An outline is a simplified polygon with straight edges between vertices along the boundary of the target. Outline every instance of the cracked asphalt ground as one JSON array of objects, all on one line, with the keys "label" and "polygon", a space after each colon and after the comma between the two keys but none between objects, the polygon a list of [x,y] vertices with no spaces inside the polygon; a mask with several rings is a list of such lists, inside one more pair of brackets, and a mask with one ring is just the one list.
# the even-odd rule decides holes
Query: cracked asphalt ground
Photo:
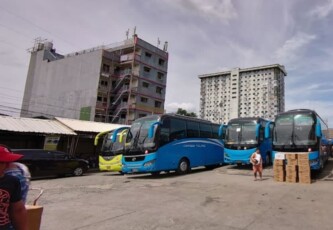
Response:
[{"label": "cracked asphalt ground", "polygon": [[[98,172],[92,172],[82,177],[70,177],[34,180],[31,187],[44,189],[44,193],[36,204],[43,206],[44,210],[42,218],[41,229],[50,230],[102,229],[129,230],[159,230],[170,229],[183,230],[206,229],[219,230],[223,229],[232,230],[244,229],[248,230],[255,229],[333,229],[332,211],[333,199],[333,159],[330,160],[321,173],[312,175],[312,184],[305,184],[281,182],[274,182],[272,167],[264,168],[264,181],[253,181],[253,175],[250,167],[223,166],[212,170],[208,170],[201,168],[195,169],[189,174],[181,176],[171,173],[154,177],[147,174],[141,175],[120,175],[116,173]],[[32,190],[29,196],[30,202],[35,197],[36,193]]]}]

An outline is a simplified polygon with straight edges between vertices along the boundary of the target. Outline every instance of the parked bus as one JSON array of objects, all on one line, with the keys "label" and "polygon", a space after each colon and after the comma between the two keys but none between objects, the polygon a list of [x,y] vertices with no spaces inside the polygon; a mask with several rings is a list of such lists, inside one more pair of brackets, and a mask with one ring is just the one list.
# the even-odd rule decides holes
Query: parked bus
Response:
[{"label": "parked bus", "polygon": [[224,162],[228,164],[246,165],[250,164],[250,158],[253,153],[259,148],[265,165],[269,165],[272,161],[272,139],[270,129],[273,125],[272,122],[259,117],[246,117],[242,118],[236,118],[230,120],[225,128],[224,141]]},{"label": "parked bus", "polygon": [[114,171],[122,173],[122,155],[125,149],[125,145],[126,137],[129,127],[122,127],[117,129],[117,133],[118,134],[114,135],[114,130],[105,131],[100,133],[96,135],[94,143],[96,147],[97,146],[100,138],[103,137],[103,140],[99,154],[98,160],[99,162],[99,171]]},{"label": "parked bus", "polygon": [[319,170],[323,168],[329,157],[329,143],[325,136],[328,130],[328,126],[326,124],[315,111],[307,109],[297,109],[278,114],[275,119],[275,124],[273,132],[273,156],[278,153],[283,155],[288,152],[297,153],[305,153],[309,155],[309,158],[311,170]]},{"label": "parked bus", "polygon": [[189,172],[193,167],[204,166],[211,168],[217,167],[223,163],[223,144],[222,139],[218,139],[219,125],[205,120],[184,116],[172,114],[165,114],[161,115],[153,115],[137,119],[133,122],[127,137],[127,142],[130,142],[129,148],[125,152],[122,160],[124,173],[150,173],[157,176],[161,171],[175,171],[181,174]]}]

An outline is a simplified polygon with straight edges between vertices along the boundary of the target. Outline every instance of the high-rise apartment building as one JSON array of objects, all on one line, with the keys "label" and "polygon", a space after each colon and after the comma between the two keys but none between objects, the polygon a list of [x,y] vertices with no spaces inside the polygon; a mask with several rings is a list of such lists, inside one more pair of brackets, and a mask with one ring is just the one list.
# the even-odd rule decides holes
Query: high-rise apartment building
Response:
[{"label": "high-rise apartment building", "polygon": [[261,117],[272,120],[278,112],[284,112],[285,106],[285,95],[284,78],[287,74],[284,66],[278,64],[241,69],[236,68],[229,71],[199,75],[201,82],[200,109],[200,117],[218,123],[227,123],[231,118],[246,117]]},{"label": "high-rise apartment building", "polygon": [[168,58],[167,41],[162,49],[152,45],[141,39],[136,34],[122,42],[106,46],[102,46],[66,55],[57,54],[51,42],[37,41],[31,51],[31,56],[25,89],[21,113],[21,117],[62,117],[85,120],[116,123],[129,124],[137,118],[152,114],[164,114],[164,107],[167,77]]}]

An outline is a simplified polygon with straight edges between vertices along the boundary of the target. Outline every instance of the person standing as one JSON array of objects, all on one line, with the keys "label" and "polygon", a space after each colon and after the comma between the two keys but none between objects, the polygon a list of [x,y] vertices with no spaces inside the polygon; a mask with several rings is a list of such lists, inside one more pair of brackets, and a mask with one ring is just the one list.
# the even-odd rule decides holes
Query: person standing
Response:
[{"label": "person standing", "polygon": [[[31,175],[29,170],[27,166],[21,163],[17,162],[10,162],[7,167],[5,171],[6,176],[7,175],[11,175],[17,177],[19,180],[21,185],[21,189],[22,199],[25,204],[26,202],[27,196],[29,189],[30,185]],[[11,153],[11,149],[5,145],[0,144],[0,146],[7,148]]]},{"label": "person standing", "polygon": [[19,160],[23,156],[19,154],[15,154],[11,152],[5,146],[0,146],[0,230],[8,230],[12,229],[19,230],[28,230],[27,219],[27,212],[23,201],[21,195],[21,187],[19,179],[13,176],[4,174],[9,163]]},{"label": "person standing", "polygon": [[257,173],[259,173],[260,180],[262,180],[262,175],[263,167],[262,156],[261,156],[259,148],[257,148],[255,152],[251,155],[250,160],[253,166],[254,178],[255,182],[257,179]]}]

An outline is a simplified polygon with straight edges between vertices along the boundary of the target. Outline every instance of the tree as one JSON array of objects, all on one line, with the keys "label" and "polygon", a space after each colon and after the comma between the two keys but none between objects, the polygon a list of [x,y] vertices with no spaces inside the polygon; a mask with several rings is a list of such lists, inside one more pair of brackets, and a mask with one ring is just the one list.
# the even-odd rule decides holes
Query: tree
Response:
[{"label": "tree", "polygon": [[193,112],[188,112],[184,109],[180,108],[179,107],[176,113],[176,114],[192,117],[197,117],[197,115]]}]

